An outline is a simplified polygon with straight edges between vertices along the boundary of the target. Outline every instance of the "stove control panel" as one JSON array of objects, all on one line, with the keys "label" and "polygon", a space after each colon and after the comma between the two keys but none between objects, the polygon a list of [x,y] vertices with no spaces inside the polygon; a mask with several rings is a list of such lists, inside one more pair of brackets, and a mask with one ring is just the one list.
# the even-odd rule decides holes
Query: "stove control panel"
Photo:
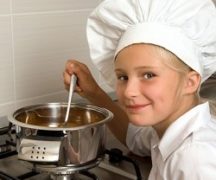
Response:
[{"label": "stove control panel", "polygon": [[26,139],[22,139],[18,150],[18,158],[22,160],[38,162],[57,162],[59,159],[59,154],[61,142],[59,141],[46,141],[42,140]]}]

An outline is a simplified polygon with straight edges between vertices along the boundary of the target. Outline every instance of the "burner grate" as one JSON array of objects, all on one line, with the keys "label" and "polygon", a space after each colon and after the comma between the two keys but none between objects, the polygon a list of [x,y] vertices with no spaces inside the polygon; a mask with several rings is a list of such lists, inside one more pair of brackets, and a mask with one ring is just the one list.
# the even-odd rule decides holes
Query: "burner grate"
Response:
[{"label": "burner grate", "polygon": [[78,172],[77,172],[73,174],[61,175],[53,175],[53,174],[50,176],[52,180],[99,180],[99,179],[94,173],[90,172],[87,170],[83,170]]}]

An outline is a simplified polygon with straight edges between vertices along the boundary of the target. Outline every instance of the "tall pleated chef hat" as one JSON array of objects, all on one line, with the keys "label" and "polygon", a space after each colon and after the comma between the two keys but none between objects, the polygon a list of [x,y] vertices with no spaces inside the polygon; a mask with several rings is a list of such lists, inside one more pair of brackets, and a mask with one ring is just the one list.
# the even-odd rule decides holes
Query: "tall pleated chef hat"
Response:
[{"label": "tall pleated chef hat", "polygon": [[216,71],[216,9],[214,3],[210,0],[104,0],[89,16],[87,24],[87,37],[89,45],[91,59],[95,65],[102,74],[108,84],[113,88],[115,83],[114,66],[114,60],[119,51],[132,44],[139,43],[148,43],[161,46],[173,53],[189,66],[200,74],[203,82],[212,74]]}]

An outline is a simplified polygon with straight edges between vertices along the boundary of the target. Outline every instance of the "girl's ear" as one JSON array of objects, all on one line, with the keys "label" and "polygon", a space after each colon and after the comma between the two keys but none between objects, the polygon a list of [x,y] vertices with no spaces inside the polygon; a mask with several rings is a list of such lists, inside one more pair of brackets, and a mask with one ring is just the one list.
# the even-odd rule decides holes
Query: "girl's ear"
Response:
[{"label": "girl's ear", "polygon": [[197,90],[198,90],[200,86],[201,80],[200,74],[198,74],[195,70],[194,72],[193,70],[189,72],[186,76],[185,91],[186,94],[191,94],[197,92]]}]

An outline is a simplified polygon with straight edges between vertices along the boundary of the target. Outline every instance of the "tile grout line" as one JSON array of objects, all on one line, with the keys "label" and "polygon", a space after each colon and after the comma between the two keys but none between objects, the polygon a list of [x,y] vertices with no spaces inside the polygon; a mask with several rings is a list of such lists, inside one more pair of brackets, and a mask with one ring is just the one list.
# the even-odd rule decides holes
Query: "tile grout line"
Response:
[{"label": "tile grout line", "polygon": [[14,91],[13,89],[14,93],[14,98],[13,102],[16,104],[17,95],[16,92],[16,80],[15,76],[16,72],[15,63],[15,57],[14,42],[14,21],[12,13],[13,13],[12,6],[12,0],[10,0],[10,12],[11,28],[11,39],[12,43],[11,41],[12,51],[12,56],[13,72],[13,83]]},{"label": "tile grout line", "polygon": [[40,15],[38,14],[42,15],[45,14],[43,15],[48,14],[62,14],[66,13],[79,12],[91,11],[93,9],[79,9],[75,10],[77,9],[71,10],[55,10],[45,11],[41,11],[21,13],[13,13],[12,8],[12,1],[10,1],[10,14],[8,14],[0,15],[0,17],[11,16],[17,16],[32,15]]}]

